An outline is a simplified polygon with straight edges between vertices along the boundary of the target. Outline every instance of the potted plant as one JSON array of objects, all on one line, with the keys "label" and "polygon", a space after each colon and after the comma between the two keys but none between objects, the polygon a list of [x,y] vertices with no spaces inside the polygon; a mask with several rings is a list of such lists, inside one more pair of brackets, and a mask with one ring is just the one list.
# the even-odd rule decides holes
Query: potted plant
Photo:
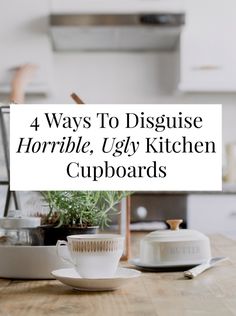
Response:
[{"label": "potted plant", "polygon": [[122,198],[126,197],[129,193],[121,191],[47,191],[42,193],[44,199],[48,205],[50,211],[46,214],[41,214],[42,220],[42,224],[39,229],[40,235],[40,243],[44,245],[55,245],[58,239],[66,240],[66,236],[76,234],[96,233],[98,228],[108,226],[111,222],[112,215],[118,214],[119,211],[117,207]]}]

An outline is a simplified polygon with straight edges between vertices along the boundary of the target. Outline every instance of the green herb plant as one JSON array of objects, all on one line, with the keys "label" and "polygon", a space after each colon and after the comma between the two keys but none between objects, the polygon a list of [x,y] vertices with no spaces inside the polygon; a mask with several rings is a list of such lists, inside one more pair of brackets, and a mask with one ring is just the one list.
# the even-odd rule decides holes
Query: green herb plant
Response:
[{"label": "green herb plant", "polygon": [[119,213],[118,204],[122,199],[130,194],[129,192],[119,191],[44,191],[42,194],[49,207],[49,212],[44,219],[44,223],[54,223],[58,227],[63,225],[73,227],[82,227],[99,226],[102,228],[110,225],[112,216]]}]

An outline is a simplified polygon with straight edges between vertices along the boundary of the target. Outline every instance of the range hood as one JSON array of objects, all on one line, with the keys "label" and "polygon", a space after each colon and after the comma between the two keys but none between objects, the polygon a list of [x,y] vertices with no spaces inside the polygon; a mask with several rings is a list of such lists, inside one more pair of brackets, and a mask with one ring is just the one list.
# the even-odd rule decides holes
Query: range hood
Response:
[{"label": "range hood", "polygon": [[54,49],[58,51],[93,50],[101,51],[108,50],[112,51],[123,50],[145,51],[146,50],[174,50],[178,44],[182,27],[185,22],[185,13],[162,12],[154,13],[156,12],[146,13],[104,13],[81,13],[75,14],[69,13],[53,13],[50,18],[50,31]]}]

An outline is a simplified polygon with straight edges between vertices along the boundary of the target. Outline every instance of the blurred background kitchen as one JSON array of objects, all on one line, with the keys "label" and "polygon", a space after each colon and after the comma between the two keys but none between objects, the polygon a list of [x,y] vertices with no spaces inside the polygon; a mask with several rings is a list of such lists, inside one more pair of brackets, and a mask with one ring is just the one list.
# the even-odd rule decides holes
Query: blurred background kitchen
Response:
[{"label": "blurred background kitchen", "polygon": [[[87,103],[219,103],[223,103],[223,171],[224,181],[222,193],[160,192],[136,192],[132,197],[131,230],[151,230],[164,226],[163,221],[169,218],[184,218],[184,226],[197,229],[205,233],[222,233],[236,238],[236,57],[236,40],[233,35],[236,30],[236,4],[233,0],[77,0],[0,0],[0,102],[8,102],[10,97],[12,82],[17,67],[29,63],[38,66],[26,88],[26,103],[72,103],[70,96],[71,92],[75,92]],[[21,196],[24,209],[37,209],[41,202],[35,193],[26,193]],[[0,148],[0,175],[2,180],[7,178],[4,161],[3,149]],[[1,188],[0,210],[2,211],[5,197],[4,184]]]}]

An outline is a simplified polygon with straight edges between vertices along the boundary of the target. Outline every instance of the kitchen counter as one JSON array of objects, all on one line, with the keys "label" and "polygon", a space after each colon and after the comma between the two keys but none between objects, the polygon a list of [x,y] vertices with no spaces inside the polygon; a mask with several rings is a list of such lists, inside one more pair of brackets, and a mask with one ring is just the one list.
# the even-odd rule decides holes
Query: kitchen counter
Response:
[{"label": "kitchen counter", "polygon": [[[222,256],[229,256],[231,261],[223,263],[208,271],[193,280],[183,279],[183,272],[159,273],[144,273],[139,277],[125,287],[119,290],[111,292],[79,292],[63,285],[60,282],[52,280],[44,281],[26,281],[0,280],[0,315],[9,316],[15,315],[19,316],[24,315],[98,315],[108,316],[125,315],[138,315],[142,316],[163,315],[202,315],[236,315],[236,242],[220,235],[215,235],[211,237],[213,255]],[[139,242],[141,235],[139,232],[132,235],[132,244],[133,256],[138,255]],[[127,262],[122,265],[128,266]]]}]

